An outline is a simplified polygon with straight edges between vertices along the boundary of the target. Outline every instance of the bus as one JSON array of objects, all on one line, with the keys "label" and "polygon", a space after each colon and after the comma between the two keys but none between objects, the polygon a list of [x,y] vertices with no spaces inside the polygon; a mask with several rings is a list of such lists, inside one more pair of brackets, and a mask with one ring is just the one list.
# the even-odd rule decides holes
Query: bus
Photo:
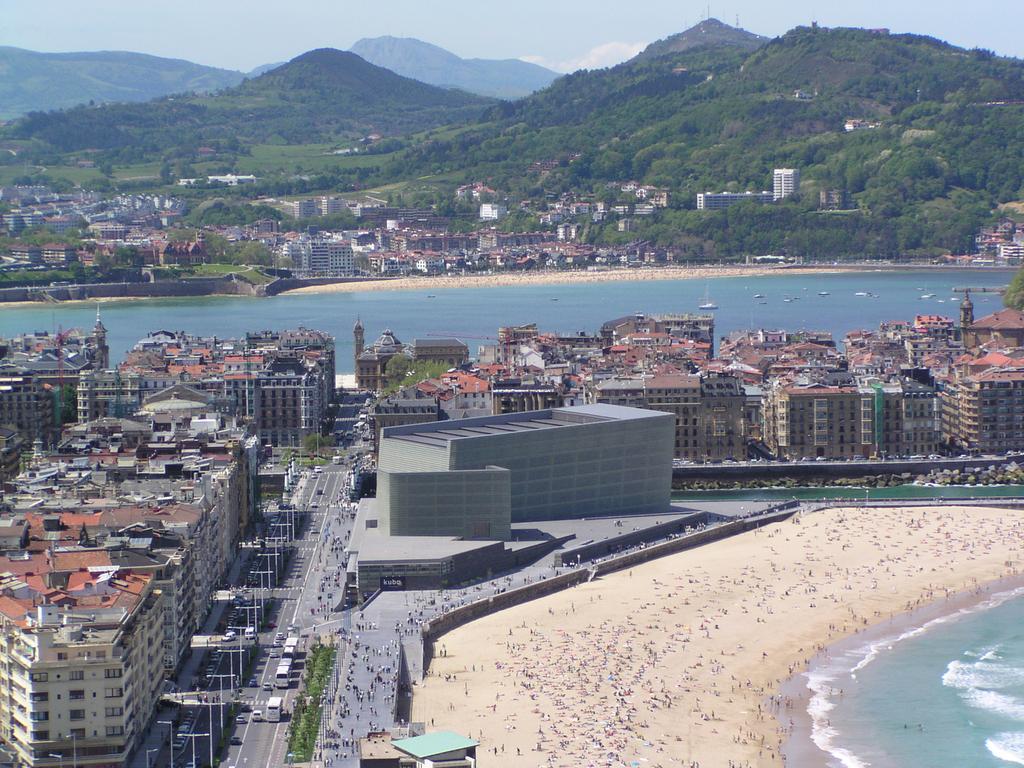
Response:
[{"label": "bus", "polygon": [[279,722],[281,719],[283,704],[283,698],[276,696],[271,698],[267,701],[266,710],[266,720],[269,722]]},{"label": "bus", "polygon": [[296,656],[298,652],[299,638],[295,637],[290,637],[284,642],[283,654],[283,658],[288,659],[292,659]]},{"label": "bus", "polygon": [[288,688],[290,684],[291,670],[291,660],[282,660],[282,661],[277,668],[275,675],[275,687],[282,689]]}]

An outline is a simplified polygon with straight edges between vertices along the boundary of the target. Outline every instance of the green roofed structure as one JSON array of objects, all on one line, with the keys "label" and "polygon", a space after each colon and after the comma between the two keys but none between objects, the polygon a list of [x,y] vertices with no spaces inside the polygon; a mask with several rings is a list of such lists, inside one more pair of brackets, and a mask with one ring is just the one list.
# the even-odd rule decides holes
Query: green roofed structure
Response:
[{"label": "green roofed structure", "polygon": [[461,768],[475,765],[475,753],[478,742],[450,731],[440,731],[420,736],[392,741],[392,747],[414,758],[419,766],[426,768],[441,762],[447,768]]}]

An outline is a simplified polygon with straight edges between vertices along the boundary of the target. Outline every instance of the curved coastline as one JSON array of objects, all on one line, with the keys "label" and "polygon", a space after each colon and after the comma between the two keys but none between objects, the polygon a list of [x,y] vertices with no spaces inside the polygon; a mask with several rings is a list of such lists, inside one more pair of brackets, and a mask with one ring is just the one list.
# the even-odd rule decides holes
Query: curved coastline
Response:
[{"label": "curved coastline", "polygon": [[[473,622],[439,639],[429,675],[416,687],[411,718],[479,737],[490,764],[542,766],[610,765],[646,760],[652,766],[762,766],[782,765],[793,748],[788,734],[765,701],[784,699],[780,685],[802,671],[815,653],[847,637],[861,644],[872,626],[888,627],[892,617],[936,603],[948,612],[954,593],[1018,573],[1024,537],[1024,511],[956,506],[928,508],[833,508],[655,561]],[[790,765],[814,765],[792,757]]]},{"label": "curved coastline", "polygon": [[806,667],[783,682],[779,689],[784,705],[780,707],[773,701],[780,729],[787,735],[781,747],[785,764],[807,768],[827,768],[831,762],[849,768],[863,768],[869,764],[841,740],[842,722],[833,723],[829,713],[834,709],[836,696],[842,696],[842,683],[906,640],[920,636],[959,620],[1002,605],[1009,601],[1024,599],[1024,574],[1013,575],[979,584],[907,612],[896,614],[886,620],[838,640],[817,653]]}]

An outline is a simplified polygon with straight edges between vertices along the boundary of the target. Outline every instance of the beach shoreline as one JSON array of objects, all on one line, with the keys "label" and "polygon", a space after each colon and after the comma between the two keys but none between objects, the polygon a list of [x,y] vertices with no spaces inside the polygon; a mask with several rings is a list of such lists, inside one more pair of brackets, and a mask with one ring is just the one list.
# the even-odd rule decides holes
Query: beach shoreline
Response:
[{"label": "beach shoreline", "polygon": [[301,286],[266,295],[207,292],[186,293],[171,295],[108,296],[50,302],[34,301],[0,301],[0,308],[77,306],[85,304],[144,301],[168,299],[221,297],[264,298],[340,293],[412,291],[425,291],[505,287],[568,286],[589,284],[708,280],[743,277],[755,278],[789,275],[831,275],[844,273],[903,272],[1014,272],[1005,268],[935,265],[850,263],[825,265],[704,265],[700,266],[618,267],[582,270],[543,270],[524,272],[503,272],[484,274],[442,275],[369,279],[348,279],[335,283]]},{"label": "beach shoreline", "polygon": [[[828,761],[835,757],[815,744],[815,724],[809,710],[813,694],[808,685],[809,675],[826,672],[832,660],[843,655],[863,650],[868,646],[887,641],[887,645],[908,633],[923,629],[932,622],[954,621],[960,616],[982,608],[983,604],[1000,594],[1024,591],[1024,573],[987,581],[911,611],[895,614],[891,617],[838,640],[816,654],[805,669],[793,675],[779,685],[779,695],[787,702],[785,708],[775,708],[779,727],[788,733],[781,746],[785,765],[803,768],[828,768]],[[834,727],[841,733],[842,723]],[[766,707],[772,703],[766,699]]]},{"label": "beach shoreline", "polygon": [[936,602],[944,611],[977,586],[1019,574],[1024,511],[1001,508],[962,507],[894,508],[836,507],[657,560],[475,621],[440,638],[427,676],[414,689],[411,719],[461,732],[480,740],[489,764],[546,768],[591,764],[591,750],[605,750],[593,766],[646,761],[652,767],[763,766],[798,765],[823,755],[808,739],[789,739],[788,723],[776,720],[776,708],[766,705],[822,651],[848,638],[861,643],[874,625],[886,629]]}]

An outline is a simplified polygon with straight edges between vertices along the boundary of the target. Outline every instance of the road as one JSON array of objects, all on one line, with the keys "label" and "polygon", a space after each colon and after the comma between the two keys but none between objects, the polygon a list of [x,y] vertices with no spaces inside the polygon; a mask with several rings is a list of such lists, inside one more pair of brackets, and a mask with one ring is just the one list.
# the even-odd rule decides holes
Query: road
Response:
[{"label": "road", "polygon": [[[344,506],[346,473],[344,467],[329,465],[319,474],[308,473],[293,495],[293,501],[300,514],[308,514],[309,522],[295,545],[295,554],[280,584],[272,592],[278,603],[276,627],[260,634],[255,675],[259,687],[244,689],[243,696],[254,700],[253,709],[266,710],[266,701],[273,696],[284,695],[285,711],[291,713],[305,663],[297,663],[298,672],[293,673],[291,686],[287,689],[262,690],[265,684],[273,684],[278,658],[270,658],[275,634],[280,631],[288,634],[286,627],[293,624],[307,644],[313,633],[312,628],[317,622],[321,594],[320,587],[325,573],[337,560],[330,557],[330,546],[326,544],[327,538],[336,534],[339,520],[346,516]],[[251,766],[284,765],[287,757],[287,718],[277,723],[255,722],[250,717],[245,725],[234,732],[242,737],[243,745],[230,747],[225,764],[231,766]]]}]

